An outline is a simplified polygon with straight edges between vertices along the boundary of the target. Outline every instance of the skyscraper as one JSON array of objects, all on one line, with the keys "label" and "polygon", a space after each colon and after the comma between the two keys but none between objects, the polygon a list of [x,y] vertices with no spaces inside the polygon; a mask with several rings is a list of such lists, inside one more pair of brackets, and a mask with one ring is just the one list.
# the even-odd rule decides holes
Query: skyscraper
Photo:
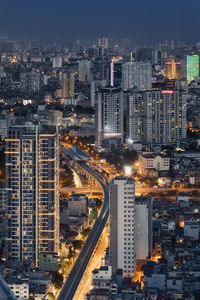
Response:
[{"label": "skyscraper", "polygon": [[110,87],[106,87],[97,91],[96,106],[95,114],[96,130],[96,144],[99,146],[103,146],[110,149],[114,148],[123,142],[123,96],[120,88]]},{"label": "skyscraper", "polygon": [[199,76],[199,56],[197,55],[187,55],[187,79],[188,83],[189,83],[196,78],[200,77]]},{"label": "skyscraper", "polygon": [[10,128],[6,142],[6,178],[7,200],[8,234],[6,245],[6,254],[7,260],[19,261],[23,262],[32,263],[38,267],[39,253],[59,253],[59,144],[57,134],[52,134],[39,131],[39,127],[28,123],[24,126],[16,126]]},{"label": "skyscraper", "polygon": [[65,98],[73,98],[74,96],[74,74],[73,72],[70,72],[66,73],[62,73],[62,97]]},{"label": "skyscraper", "polygon": [[109,185],[110,205],[109,209],[110,211],[110,237],[109,260],[114,272],[118,269],[123,269],[124,273],[124,276],[133,277],[135,269],[136,263],[135,235],[135,186],[134,182],[132,178],[124,177],[117,177],[112,179]]},{"label": "skyscraper", "polygon": [[150,62],[126,62],[123,64],[122,79],[122,86],[123,90],[127,90],[129,89],[136,88],[140,91],[149,90],[151,90],[152,86],[152,68]]},{"label": "skyscraper", "polygon": [[135,198],[135,205],[136,211],[135,215],[136,215],[135,230],[136,252],[137,260],[146,260],[148,256],[149,257],[151,256],[152,246],[152,201],[151,196],[141,196]]}]

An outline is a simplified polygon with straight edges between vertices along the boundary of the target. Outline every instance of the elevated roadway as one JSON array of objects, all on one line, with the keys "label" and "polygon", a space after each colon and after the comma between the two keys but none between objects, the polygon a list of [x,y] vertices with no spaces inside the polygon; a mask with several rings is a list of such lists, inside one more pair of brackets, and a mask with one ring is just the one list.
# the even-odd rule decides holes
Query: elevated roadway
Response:
[{"label": "elevated roadway", "polygon": [[108,219],[109,211],[108,206],[109,208],[109,199],[108,186],[99,175],[98,173],[89,167],[83,162],[79,162],[80,166],[87,172],[96,180],[100,183],[104,193],[104,202],[100,213],[94,224],[92,229],[72,269],[59,295],[57,299],[60,300],[72,300],[75,294],[80,282],[86,268],[89,262],[95,248],[102,233]]}]

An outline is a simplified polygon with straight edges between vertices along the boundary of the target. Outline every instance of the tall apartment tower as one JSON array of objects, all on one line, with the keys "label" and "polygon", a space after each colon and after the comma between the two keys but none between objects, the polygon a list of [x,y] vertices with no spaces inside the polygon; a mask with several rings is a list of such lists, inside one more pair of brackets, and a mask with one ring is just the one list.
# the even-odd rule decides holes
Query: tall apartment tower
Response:
[{"label": "tall apartment tower", "polygon": [[67,73],[63,73],[62,76],[62,97],[65,98],[73,98],[74,96],[74,74],[73,72],[69,72]]},{"label": "tall apartment tower", "polygon": [[135,88],[139,91],[150,90],[152,89],[152,67],[150,62],[126,62],[123,64],[122,79],[122,86],[123,90],[127,90]]},{"label": "tall apartment tower", "polygon": [[178,145],[181,140],[186,138],[186,100],[185,96],[181,91],[177,90],[157,90],[159,91],[144,92],[144,108],[143,131],[143,141],[150,143],[159,143],[167,145],[168,144],[176,144]]},{"label": "tall apartment tower", "polygon": [[109,259],[115,273],[119,268],[124,270],[124,276],[133,277],[135,269],[136,263],[135,235],[135,186],[133,178],[123,177],[117,177],[112,179],[109,185],[110,207],[109,206],[110,214],[110,238]]},{"label": "tall apartment tower", "polygon": [[39,92],[41,90],[42,84],[42,77],[40,73],[36,72],[24,72],[20,74],[20,85],[22,90],[30,92]]},{"label": "tall apartment tower", "polygon": [[96,121],[96,142],[97,146],[103,146],[111,149],[115,147],[123,142],[123,96],[120,88],[108,87],[99,89],[97,92],[96,97],[95,123]]},{"label": "tall apartment tower", "polygon": [[148,256],[149,257],[151,256],[152,248],[152,200],[151,196],[141,196],[135,198],[136,218],[135,227],[135,231],[136,237],[135,235],[136,247],[136,254],[137,260],[146,260]]},{"label": "tall apartment tower", "polygon": [[95,99],[96,93],[99,88],[107,86],[106,85],[106,80],[95,80],[91,81],[91,95],[90,93],[91,97],[91,107],[94,107],[95,105]]},{"label": "tall apartment tower", "polygon": [[78,67],[79,81],[84,82],[90,83],[91,79],[91,63],[90,61],[86,59],[83,59],[79,61]]},{"label": "tall apartment tower", "polygon": [[18,261],[25,263],[32,263],[38,267],[39,253],[59,253],[59,142],[57,134],[52,134],[39,131],[39,127],[29,123],[25,125],[17,126],[9,128],[8,138],[6,140],[6,184],[7,202],[8,232],[6,247],[6,252],[7,260]]},{"label": "tall apartment tower", "polygon": [[125,106],[128,113],[126,115],[126,135],[127,139],[131,142],[138,141],[142,141],[143,135],[143,130],[142,126],[143,126],[142,120],[143,116],[143,108],[144,104],[143,99],[143,93],[139,92],[127,91],[128,92],[124,92]]}]

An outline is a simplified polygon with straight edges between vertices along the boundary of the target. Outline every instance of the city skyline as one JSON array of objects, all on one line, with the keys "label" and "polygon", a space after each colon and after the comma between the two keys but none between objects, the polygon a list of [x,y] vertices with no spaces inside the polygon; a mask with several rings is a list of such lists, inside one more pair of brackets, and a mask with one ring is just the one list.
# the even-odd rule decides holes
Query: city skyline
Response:
[{"label": "city skyline", "polygon": [[2,3],[0,13],[0,269],[0,300],[12,299],[29,300],[43,299],[50,300],[123,300],[176,299],[195,300],[200,299],[200,78],[199,1],[173,0],[163,1],[157,0],[97,1],[37,0],[7,0]]}]

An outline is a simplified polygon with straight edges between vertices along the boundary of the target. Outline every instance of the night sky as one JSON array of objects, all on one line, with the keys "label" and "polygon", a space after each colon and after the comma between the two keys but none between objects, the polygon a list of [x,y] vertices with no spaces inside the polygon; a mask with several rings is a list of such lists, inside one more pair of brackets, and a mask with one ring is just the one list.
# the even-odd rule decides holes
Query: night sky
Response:
[{"label": "night sky", "polygon": [[66,41],[70,41],[78,39],[83,40],[89,40],[104,36],[112,38],[129,38],[136,42],[152,42],[168,40],[187,41],[200,41],[200,0],[97,0],[0,0],[0,36],[5,35],[12,38],[35,39],[51,41],[61,39]]}]

